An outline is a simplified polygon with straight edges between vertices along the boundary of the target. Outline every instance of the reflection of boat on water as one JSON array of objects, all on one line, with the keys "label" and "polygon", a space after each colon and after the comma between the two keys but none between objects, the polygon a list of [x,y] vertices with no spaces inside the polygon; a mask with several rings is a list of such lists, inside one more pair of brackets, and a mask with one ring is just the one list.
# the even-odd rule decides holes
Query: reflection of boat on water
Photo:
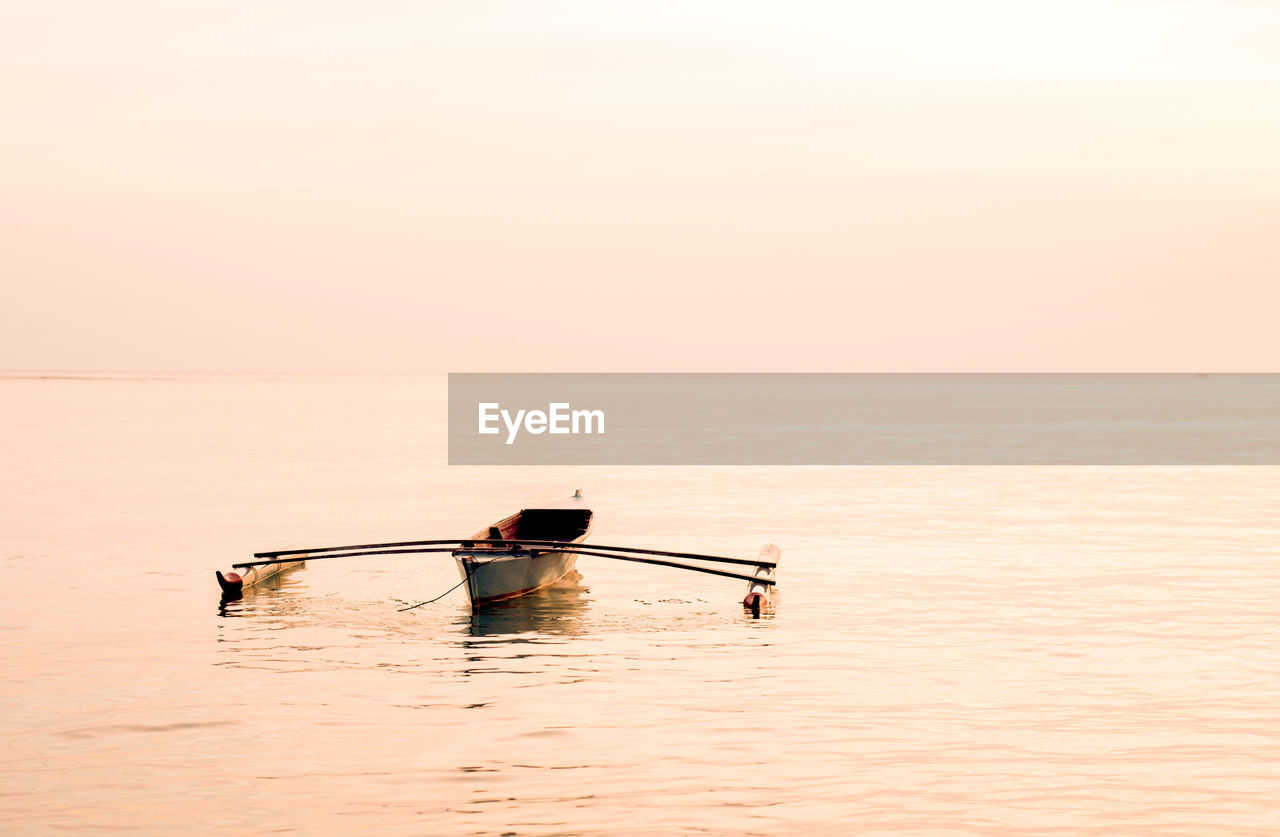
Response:
[{"label": "reflection of boat on water", "polygon": [[585,615],[589,608],[589,599],[584,596],[591,589],[581,584],[582,574],[574,568],[557,581],[535,592],[513,599],[491,603],[480,609],[472,609],[466,622],[468,634],[477,637],[493,637],[512,634],[535,633],[563,635],[575,635],[581,632]]}]

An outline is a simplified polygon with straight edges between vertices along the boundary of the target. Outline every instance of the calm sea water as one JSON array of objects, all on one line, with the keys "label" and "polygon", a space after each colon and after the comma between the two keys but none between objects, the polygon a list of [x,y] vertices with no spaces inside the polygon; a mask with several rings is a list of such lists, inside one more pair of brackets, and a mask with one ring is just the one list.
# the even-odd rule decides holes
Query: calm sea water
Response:
[{"label": "calm sea water", "polygon": [[[4,647],[0,683],[0,830],[6,833],[547,834],[1274,834],[1280,831],[1280,468],[447,468],[444,377],[238,378],[118,377],[0,379],[0,630]],[[582,489],[597,507],[596,541],[750,556],[766,541],[782,547],[780,603],[757,621],[741,611],[744,582],[583,557],[580,581],[522,603],[473,616],[461,590],[415,611],[397,609],[443,592],[459,580],[448,556],[376,557],[312,563],[270,588],[221,607],[213,571],[265,548],[468,535],[514,509]]]}]

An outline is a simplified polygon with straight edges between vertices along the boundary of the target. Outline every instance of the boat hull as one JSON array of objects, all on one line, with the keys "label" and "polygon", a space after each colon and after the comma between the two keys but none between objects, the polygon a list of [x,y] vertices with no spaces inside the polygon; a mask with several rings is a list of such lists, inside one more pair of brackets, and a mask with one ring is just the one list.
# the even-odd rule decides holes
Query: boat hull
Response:
[{"label": "boat hull", "polygon": [[524,596],[554,584],[575,568],[577,554],[554,550],[544,552],[478,550],[453,553],[461,577],[465,580],[471,603],[475,606]]},{"label": "boat hull", "polygon": [[[522,509],[477,533],[473,542],[463,542],[463,548],[452,552],[473,607],[528,595],[556,583],[575,568],[577,553],[560,550],[557,545],[581,544],[591,532],[593,514],[579,491],[570,498],[539,507]],[[521,540],[553,542],[555,546],[521,547]]]}]

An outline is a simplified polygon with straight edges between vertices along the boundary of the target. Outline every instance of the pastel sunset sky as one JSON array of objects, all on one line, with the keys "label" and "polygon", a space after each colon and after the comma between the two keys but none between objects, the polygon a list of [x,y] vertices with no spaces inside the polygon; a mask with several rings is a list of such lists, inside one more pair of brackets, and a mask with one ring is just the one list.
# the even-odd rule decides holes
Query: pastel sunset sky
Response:
[{"label": "pastel sunset sky", "polygon": [[1280,4],[1261,0],[902,0],[895,2],[324,2],[320,0],[0,0],[0,369],[249,371],[1280,371]]}]

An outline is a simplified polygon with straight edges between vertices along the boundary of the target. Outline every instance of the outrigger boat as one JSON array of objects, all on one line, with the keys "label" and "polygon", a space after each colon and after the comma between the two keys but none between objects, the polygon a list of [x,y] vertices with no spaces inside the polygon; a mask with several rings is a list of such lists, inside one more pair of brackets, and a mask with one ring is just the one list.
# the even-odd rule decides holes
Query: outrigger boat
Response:
[{"label": "outrigger boat", "polygon": [[[777,583],[775,573],[781,550],[769,543],[754,560],[738,558],[584,543],[592,528],[594,515],[579,490],[570,499],[547,506],[523,509],[464,540],[433,540],[285,550],[255,553],[255,561],[235,564],[232,568],[247,570],[243,575],[217,573],[225,594],[231,585],[246,586],[309,560],[377,555],[450,553],[456,563],[473,608],[534,593],[555,583],[575,568],[579,554],[676,568],[748,581],[748,592],[742,603],[757,616],[766,605]],[[753,569],[751,575],[698,565],[704,562],[744,565]],[[692,564],[661,560],[658,556],[697,562]]]}]

